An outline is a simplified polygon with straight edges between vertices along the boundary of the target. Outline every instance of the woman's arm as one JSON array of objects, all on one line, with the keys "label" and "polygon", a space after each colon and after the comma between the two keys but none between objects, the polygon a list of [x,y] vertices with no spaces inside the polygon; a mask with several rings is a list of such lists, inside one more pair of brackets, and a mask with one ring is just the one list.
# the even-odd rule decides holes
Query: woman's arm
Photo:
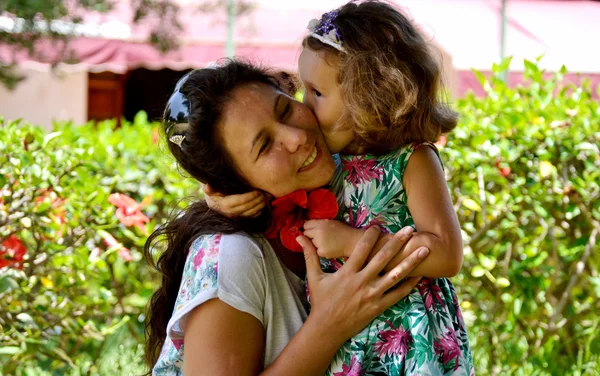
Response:
[{"label": "woman's arm", "polygon": [[274,362],[260,373],[264,347],[264,330],[259,320],[216,299],[197,307],[187,319],[185,333],[184,372],[188,375],[299,375],[323,375],[336,352],[346,340],[355,334],[386,309],[409,294],[421,278],[411,278],[396,286],[427,255],[426,251],[416,252],[383,276],[379,276],[384,267],[395,255],[404,244],[401,236],[393,237],[368,264],[364,264],[379,236],[379,231],[370,228],[365,234],[344,266],[335,273],[328,274],[321,271],[316,251],[308,239],[300,236],[299,241],[305,250],[308,278],[311,291],[312,310],[307,320]]},{"label": "woman's arm", "polygon": [[450,197],[443,170],[438,157],[432,148],[424,146],[415,150],[409,160],[404,174],[403,181],[407,196],[407,204],[414,221],[417,230],[407,243],[405,249],[392,260],[390,267],[399,262],[420,247],[424,246],[430,249],[430,256],[411,273],[433,278],[456,276],[461,269],[463,258],[463,247],[460,226]]}]

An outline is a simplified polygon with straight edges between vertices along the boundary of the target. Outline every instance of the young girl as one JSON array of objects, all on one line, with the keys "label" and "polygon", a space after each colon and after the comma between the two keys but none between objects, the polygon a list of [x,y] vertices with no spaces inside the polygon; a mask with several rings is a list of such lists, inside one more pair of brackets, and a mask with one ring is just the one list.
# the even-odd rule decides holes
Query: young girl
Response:
[{"label": "young girl", "polygon": [[[378,0],[349,3],[309,23],[309,35],[303,40],[303,50],[299,59],[299,73],[305,89],[304,100],[315,113],[332,154],[341,152],[341,166],[330,184],[340,203],[340,221],[315,220],[304,223],[304,235],[311,239],[320,256],[327,259],[323,264],[324,269],[336,270],[367,227],[376,225],[389,232],[417,230],[401,253],[389,264],[390,268],[423,245],[429,248],[431,254],[411,275],[425,277],[410,295],[386,311],[340,349],[326,375],[474,375],[468,338],[454,288],[447,278],[457,275],[462,264],[462,242],[459,224],[452,205],[439,156],[434,144],[442,133],[450,132],[456,126],[457,114],[440,101],[440,68],[428,45],[412,23],[401,12]],[[231,215],[253,215],[262,210],[264,204],[259,193],[225,197],[209,194],[209,198],[218,209]],[[384,244],[387,238],[383,236],[379,243]]]}]

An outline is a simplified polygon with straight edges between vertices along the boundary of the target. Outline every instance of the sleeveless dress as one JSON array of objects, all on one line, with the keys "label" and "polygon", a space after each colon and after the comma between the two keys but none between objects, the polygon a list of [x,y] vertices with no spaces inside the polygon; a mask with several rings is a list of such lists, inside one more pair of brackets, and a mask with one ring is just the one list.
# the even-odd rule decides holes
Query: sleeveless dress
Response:
[{"label": "sleeveless dress", "polygon": [[[326,376],[361,375],[474,375],[472,359],[467,333],[453,284],[446,278],[423,278],[417,287],[404,299],[388,309],[342,347],[335,356],[327,372]],[[395,233],[405,226],[415,226],[407,205],[407,197],[402,184],[402,177],[411,154],[421,145],[426,145],[438,151],[432,143],[409,145],[384,156],[362,155],[341,156],[341,168],[337,169],[331,184],[333,191],[337,196],[340,208],[339,219],[356,228],[365,228],[377,224],[385,231]],[[322,266],[325,271],[336,271],[343,263],[343,259],[329,260],[322,259]]]}]

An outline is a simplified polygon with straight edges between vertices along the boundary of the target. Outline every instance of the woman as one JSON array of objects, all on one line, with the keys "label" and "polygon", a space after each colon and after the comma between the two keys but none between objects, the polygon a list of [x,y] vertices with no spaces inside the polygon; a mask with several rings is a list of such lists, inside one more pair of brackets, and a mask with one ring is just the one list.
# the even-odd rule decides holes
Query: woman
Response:
[{"label": "woman", "polygon": [[[152,297],[147,328],[146,359],[157,375],[169,374],[228,375],[232,374],[321,375],[339,347],[385,309],[407,295],[416,285],[418,278],[412,278],[396,286],[426,255],[428,251],[416,252],[396,268],[380,277],[379,273],[406,241],[408,235],[397,235],[363,267],[380,233],[375,229],[370,229],[354,250],[350,259],[336,274],[323,274],[315,250],[306,238],[298,238],[305,250],[304,259],[286,251],[276,242],[269,243],[259,235],[267,229],[270,214],[266,212],[253,219],[231,219],[209,210],[203,201],[190,206],[185,213],[151,235],[146,245],[146,256],[151,259],[150,247],[155,241],[166,237],[167,248],[157,261],[157,268],[163,275],[161,287]],[[300,189],[311,190],[327,184],[334,172],[335,166],[312,112],[304,105],[294,100],[280,89],[276,80],[260,69],[237,61],[231,61],[220,66],[194,71],[179,82],[165,112],[165,130],[170,150],[182,167],[193,177],[201,182],[210,184],[213,190],[228,195],[260,189],[276,198]],[[311,291],[312,311],[306,315],[303,281],[305,264]]]}]

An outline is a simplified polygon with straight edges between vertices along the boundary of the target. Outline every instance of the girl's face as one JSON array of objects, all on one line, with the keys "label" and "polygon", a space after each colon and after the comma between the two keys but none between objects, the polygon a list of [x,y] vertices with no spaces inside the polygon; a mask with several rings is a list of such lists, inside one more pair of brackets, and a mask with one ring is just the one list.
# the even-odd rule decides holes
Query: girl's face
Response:
[{"label": "girl's face", "polygon": [[277,198],[300,189],[310,190],[326,185],[333,176],[335,166],[313,114],[307,106],[294,100],[273,87],[265,84],[247,84],[234,90],[223,114],[220,132],[225,148],[240,173],[253,187],[267,192]]},{"label": "girl's face", "polygon": [[349,145],[354,139],[353,130],[349,127],[341,127],[339,122],[343,109],[343,101],[337,80],[338,76],[338,71],[334,64],[329,63],[325,58],[324,52],[316,52],[305,46],[299,58],[298,67],[299,74],[305,88],[304,101],[314,113],[325,138],[325,141],[331,153],[339,153]]}]

